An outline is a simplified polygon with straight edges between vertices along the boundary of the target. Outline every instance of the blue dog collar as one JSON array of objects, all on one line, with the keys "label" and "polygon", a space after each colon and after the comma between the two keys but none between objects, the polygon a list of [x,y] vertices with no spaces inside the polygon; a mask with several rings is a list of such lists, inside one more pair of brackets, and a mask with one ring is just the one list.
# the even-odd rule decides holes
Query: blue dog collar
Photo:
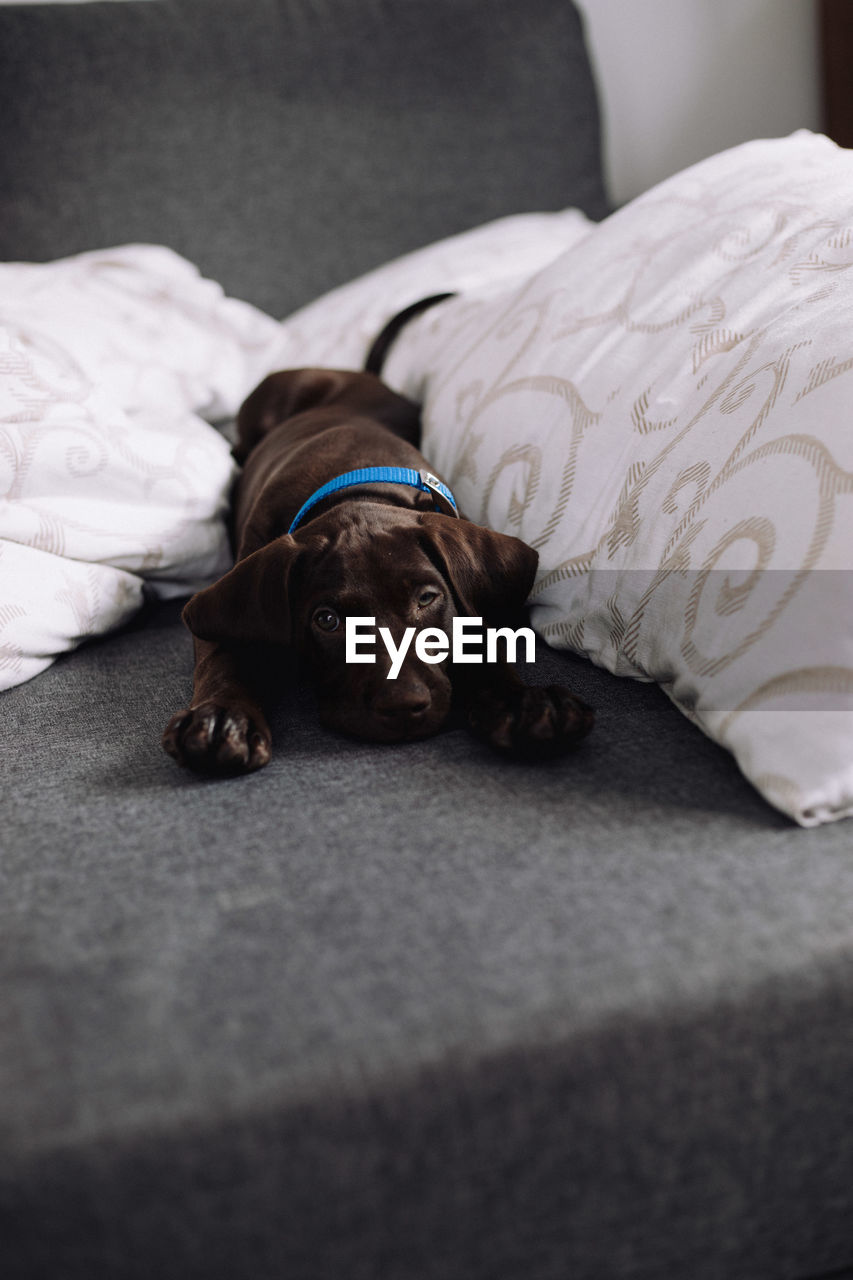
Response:
[{"label": "blue dog collar", "polygon": [[345,473],[328,482],[315,491],[300,509],[291,524],[288,533],[292,533],[312,508],[324,498],[347,487],[377,482],[409,485],[432,495],[438,512],[458,517],[457,505],[449,488],[430,472],[400,467],[367,467]]}]

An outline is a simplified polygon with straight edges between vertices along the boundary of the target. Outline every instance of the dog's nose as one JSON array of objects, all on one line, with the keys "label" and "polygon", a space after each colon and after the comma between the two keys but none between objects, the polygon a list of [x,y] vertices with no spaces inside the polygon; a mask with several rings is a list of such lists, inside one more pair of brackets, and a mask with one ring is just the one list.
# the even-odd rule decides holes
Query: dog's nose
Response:
[{"label": "dog's nose", "polygon": [[382,720],[389,723],[404,723],[416,721],[424,716],[430,705],[430,697],[427,689],[423,685],[417,684],[397,689],[391,690],[374,704],[374,712]]}]

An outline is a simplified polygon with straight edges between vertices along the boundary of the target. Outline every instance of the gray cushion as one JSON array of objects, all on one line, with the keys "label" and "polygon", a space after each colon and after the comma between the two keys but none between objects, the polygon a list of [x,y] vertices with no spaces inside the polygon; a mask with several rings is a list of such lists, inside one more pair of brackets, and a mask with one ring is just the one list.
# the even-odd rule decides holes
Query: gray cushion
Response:
[{"label": "gray cushion", "polygon": [[694,730],[658,691],[543,650],[531,676],[566,679],[598,707],[598,730],[573,758],[539,768],[503,764],[459,730],[424,743],[390,749],[338,739],[318,728],[306,692],[276,711],[274,763],[250,779],[208,783],[178,770],[157,745],[163,723],[186,696],[191,647],[171,605],[120,635],[88,646],[4,698],[4,776],[2,1036],[0,1043],[0,1204],[5,1276],[122,1277],[483,1278],[794,1276],[850,1257],[853,993],[849,979],[850,832],[838,825],[803,834],[762,803],[725,753]]},{"label": "gray cushion", "polygon": [[128,0],[117,4],[0,6],[0,258],[41,260],[129,241],[166,242],[234,294],[279,315],[397,254],[503,214],[578,205],[595,217],[604,213],[596,101],[576,11],[562,0],[502,0],[487,13],[477,0]]}]

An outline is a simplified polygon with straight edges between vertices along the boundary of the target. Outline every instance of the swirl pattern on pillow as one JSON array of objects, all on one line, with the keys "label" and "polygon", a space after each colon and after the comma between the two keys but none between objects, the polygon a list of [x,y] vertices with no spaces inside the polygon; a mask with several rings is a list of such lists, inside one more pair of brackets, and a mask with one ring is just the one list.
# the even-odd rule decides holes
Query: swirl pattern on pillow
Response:
[{"label": "swirl pattern on pillow", "polygon": [[805,826],[853,813],[853,282],[853,156],[822,137],[803,132],[786,139],[750,143],[689,168],[616,213],[519,287],[455,298],[414,322],[400,337],[386,369],[389,382],[424,403],[425,452],[448,479],[469,517],[523,538],[539,550],[541,567],[532,598],[534,625],[549,642],[588,656],[615,673],[656,681],[703,730],[733,752],[743,772],[770,802]]}]

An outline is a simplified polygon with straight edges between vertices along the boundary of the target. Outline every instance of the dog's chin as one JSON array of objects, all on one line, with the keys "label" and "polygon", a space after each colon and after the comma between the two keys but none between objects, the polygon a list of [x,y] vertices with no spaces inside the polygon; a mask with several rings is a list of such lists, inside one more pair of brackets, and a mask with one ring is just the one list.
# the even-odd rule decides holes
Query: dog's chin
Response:
[{"label": "dog's chin", "polygon": [[379,744],[401,744],[423,740],[439,733],[448,719],[449,707],[431,709],[418,718],[395,722],[390,722],[363,709],[346,710],[338,706],[325,708],[320,706],[320,719],[324,726],[347,737]]}]

